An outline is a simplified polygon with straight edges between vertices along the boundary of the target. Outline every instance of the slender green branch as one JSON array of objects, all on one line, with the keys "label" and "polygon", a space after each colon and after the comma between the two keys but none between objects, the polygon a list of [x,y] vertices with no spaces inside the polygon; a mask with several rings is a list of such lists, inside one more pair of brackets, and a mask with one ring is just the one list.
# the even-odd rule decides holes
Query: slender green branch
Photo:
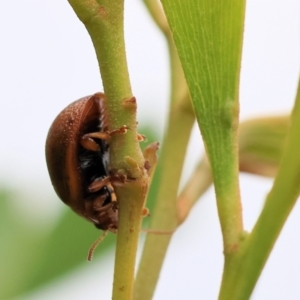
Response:
[{"label": "slender green branch", "polygon": [[287,136],[286,146],[278,173],[273,186],[267,197],[265,205],[261,214],[250,236],[246,239],[245,243],[234,264],[227,274],[227,278],[222,287],[220,295],[220,299],[249,299],[262,270],[287,218],[296,202],[300,192],[300,158],[299,154],[300,118],[300,80],[299,82],[297,96],[291,119],[291,126]]},{"label": "slender green branch", "polygon": [[[164,25],[163,30],[168,42],[171,60],[171,79],[172,83],[171,102],[168,125],[163,144],[159,164],[161,170],[160,180],[161,184],[156,199],[156,206],[152,214],[150,229],[160,231],[173,231],[177,226],[178,222],[176,202],[179,183],[188,142],[191,130],[195,120],[194,114],[191,105],[188,91],[182,70],[181,65],[168,28]],[[134,292],[134,300],[150,300],[152,298],[167,249],[171,239],[171,235],[148,235],[145,244],[135,283]],[[146,6],[151,4],[151,11],[154,20],[159,21],[160,26],[165,23],[161,8],[156,0],[152,1],[145,1]]]},{"label": "slender green branch", "polygon": [[162,32],[166,37],[170,36],[170,32],[171,34],[169,27],[166,17],[162,9],[160,2],[157,0],[143,0],[151,16],[156,24],[160,29]]},{"label": "slender green branch", "polygon": [[[172,109],[167,134],[164,141],[161,156],[159,162],[162,172],[160,178],[161,185],[156,199],[157,203],[154,212],[152,213],[150,229],[161,231],[167,231],[177,229],[178,222],[176,202],[180,177],[182,170],[187,144],[194,119],[193,115]],[[134,297],[135,300],[148,300],[152,299],[155,288],[167,249],[172,236],[170,235],[156,235],[152,234],[147,236],[135,284]]]},{"label": "slender green branch", "polygon": [[212,178],[211,169],[208,161],[205,155],[201,160],[188,181],[186,185],[180,194],[177,200],[178,226],[182,224],[188,216],[194,205],[209,187],[212,183]]},{"label": "slender green branch", "polygon": [[129,129],[126,134],[113,135],[110,141],[110,172],[116,175],[121,174],[126,176],[128,180],[125,184],[114,184],[119,208],[119,217],[114,282],[113,299],[124,300],[131,299],[132,295],[136,252],[142,216],[142,210],[147,192],[149,179],[144,166],[145,161],[138,143],[136,124],[136,100],[132,96],[126,59],[123,24],[124,14],[124,0],[68,0],[78,17],[84,24],[92,40],[98,60],[106,97],[105,112],[109,130],[115,130],[126,124]]}]

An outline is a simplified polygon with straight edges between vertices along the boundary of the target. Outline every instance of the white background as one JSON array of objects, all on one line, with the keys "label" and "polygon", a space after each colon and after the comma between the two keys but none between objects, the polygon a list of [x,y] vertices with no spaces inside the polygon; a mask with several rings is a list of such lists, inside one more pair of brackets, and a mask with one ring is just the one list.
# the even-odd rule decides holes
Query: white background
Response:
[{"label": "white background", "polygon": [[[96,59],[88,34],[66,1],[52,0],[11,0],[0,2],[0,34],[1,38],[0,59],[0,134],[1,138],[0,155],[0,182],[19,190],[23,195],[17,204],[19,209],[33,215],[33,221],[41,226],[55,218],[61,207],[59,200],[53,202],[55,196],[48,178],[44,156],[44,143],[49,126],[57,113],[71,101],[102,89]],[[241,119],[262,115],[289,112],[293,104],[299,72],[300,1],[284,0],[248,0],[242,68],[240,97],[241,105]],[[222,246],[213,190],[210,189],[192,212],[188,220],[175,234],[170,246],[155,296],[155,300],[170,299],[216,299],[222,270]],[[168,58],[164,39],[153,24],[140,0],[127,0],[125,16],[127,49],[130,73],[134,93],[138,100],[138,117],[140,124],[153,124],[161,135],[165,121],[169,91]],[[296,205],[273,251],[251,299],[300,299],[300,206]],[[28,299],[110,299],[113,263],[113,253],[104,261],[94,261],[65,279],[28,297]],[[251,229],[272,183],[271,180],[242,174],[241,181],[245,227]],[[196,127],[185,169],[185,179],[203,150]],[[33,200],[37,211],[30,211]]]}]

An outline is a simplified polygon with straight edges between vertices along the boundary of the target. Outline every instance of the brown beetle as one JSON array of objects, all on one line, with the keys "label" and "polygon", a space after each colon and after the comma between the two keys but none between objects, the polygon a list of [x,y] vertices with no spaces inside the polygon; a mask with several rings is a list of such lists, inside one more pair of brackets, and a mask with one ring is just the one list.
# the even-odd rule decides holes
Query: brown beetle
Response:
[{"label": "brown beetle", "polygon": [[[74,210],[79,215],[94,223],[98,229],[107,230],[116,232],[118,225],[118,208],[114,191],[111,185],[108,173],[109,146],[108,141],[112,133],[107,132],[107,127],[104,106],[105,97],[103,93],[97,93],[97,94],[79,99],[68,106],[58,115],[51,126],[47,137],[46,146],[46,158],[48,169],[53,186],[60,199]],[[124,133],[126,130],[126,125],[124,128],[114,131]]]}]

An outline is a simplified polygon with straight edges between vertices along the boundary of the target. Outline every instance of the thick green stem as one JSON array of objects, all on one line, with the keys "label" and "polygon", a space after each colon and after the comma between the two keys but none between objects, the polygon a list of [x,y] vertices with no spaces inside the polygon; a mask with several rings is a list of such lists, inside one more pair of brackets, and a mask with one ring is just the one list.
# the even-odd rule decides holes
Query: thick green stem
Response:
[{"label": "thick green stem", "polygon": [[118,169],[127,167],[124,161],[124,156],[129,156],[134,157],[138,164],[142,167],[144,160],[136,139],[136,102],[132,99],[132,95],[126,58],[123,26],[124,16],[124,0],[68,0],[79,18],[85,26],[90,36],[94,46],[99,64],[104,90],[107,100],[106,104],[109,130],[113,130],[125,125],[130,128],[125,136],[114,136],[111,141],[110,162],[112,168]]},{"label": "thick green stem", "polygon": [[144,160],[137,137],[136,123],[136,100],[132,95],[126,59],[123,24],[124,14],[124,0],[68,0],[78,17],[84,24],[92,40],[98,60],[106,97],[105,110],[105,117],[109,130],[115,130],[125,125],[129,128],[126,134],[119,134],[113,135],[110,141],[110,159],[109,166],[111,174],[125,176],[128,180],[124,183],[114,184],[116,194],[119,207],[119,217],[114,282],[113,299],[124,300],[130,300],[132,294],[136,252],[142,216],[142,210],[147,192],[149,179],[144,167]]},{"label": "thick green stem", "polygon": [[232,268],[228,269],[226,279],[223,283],[220,295],[220,299],[249,299],[262,270],[286,220],[295,204],[300,192],[300,158],[299,154],[300,116],[300,81],[295,105],[292,116],[292,123],[287,138],[286,146],[278,173],[273,186],[268,196],[262,212],[252,232],[246,240],[240,252],[233,262]]},{"label": "thick green stem", "polygon": [[[128,300],[132,299],[134,276],[134,268],[132,268],[135,264],[136,255],[138,240],[141,224],[143,203],[141,201],[137,202],[135,197],[138,196],[142,199],[144,198],[148,188],[148,181],[144,181],[144,188],[140,189],[140,182],[137,187],[134,186],[124,190],[125,194],[121,201],[119,201],[119,223],[123,225],[119,227],[118,232],[114,275],[113,296],[113,300]],[[135,193],[138,187],[139,193]]]}]

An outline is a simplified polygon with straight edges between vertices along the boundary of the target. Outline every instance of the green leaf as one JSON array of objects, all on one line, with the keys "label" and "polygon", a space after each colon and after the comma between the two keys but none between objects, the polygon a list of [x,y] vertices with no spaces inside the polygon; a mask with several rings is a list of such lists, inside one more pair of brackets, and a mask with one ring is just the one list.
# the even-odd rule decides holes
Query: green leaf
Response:
[{"label": "green leaf", "polygon": [[220,218],[224,241],[224,250],[226,254],[235,251],[242,231],[242,223],[240,211],[238,176],[237,131],[239,106],[238,101],[239,82],[245,7],[245,1],[235,0],[162,0],[165,12],[168,19],[189,88],[194,108],[212,168]]}]

